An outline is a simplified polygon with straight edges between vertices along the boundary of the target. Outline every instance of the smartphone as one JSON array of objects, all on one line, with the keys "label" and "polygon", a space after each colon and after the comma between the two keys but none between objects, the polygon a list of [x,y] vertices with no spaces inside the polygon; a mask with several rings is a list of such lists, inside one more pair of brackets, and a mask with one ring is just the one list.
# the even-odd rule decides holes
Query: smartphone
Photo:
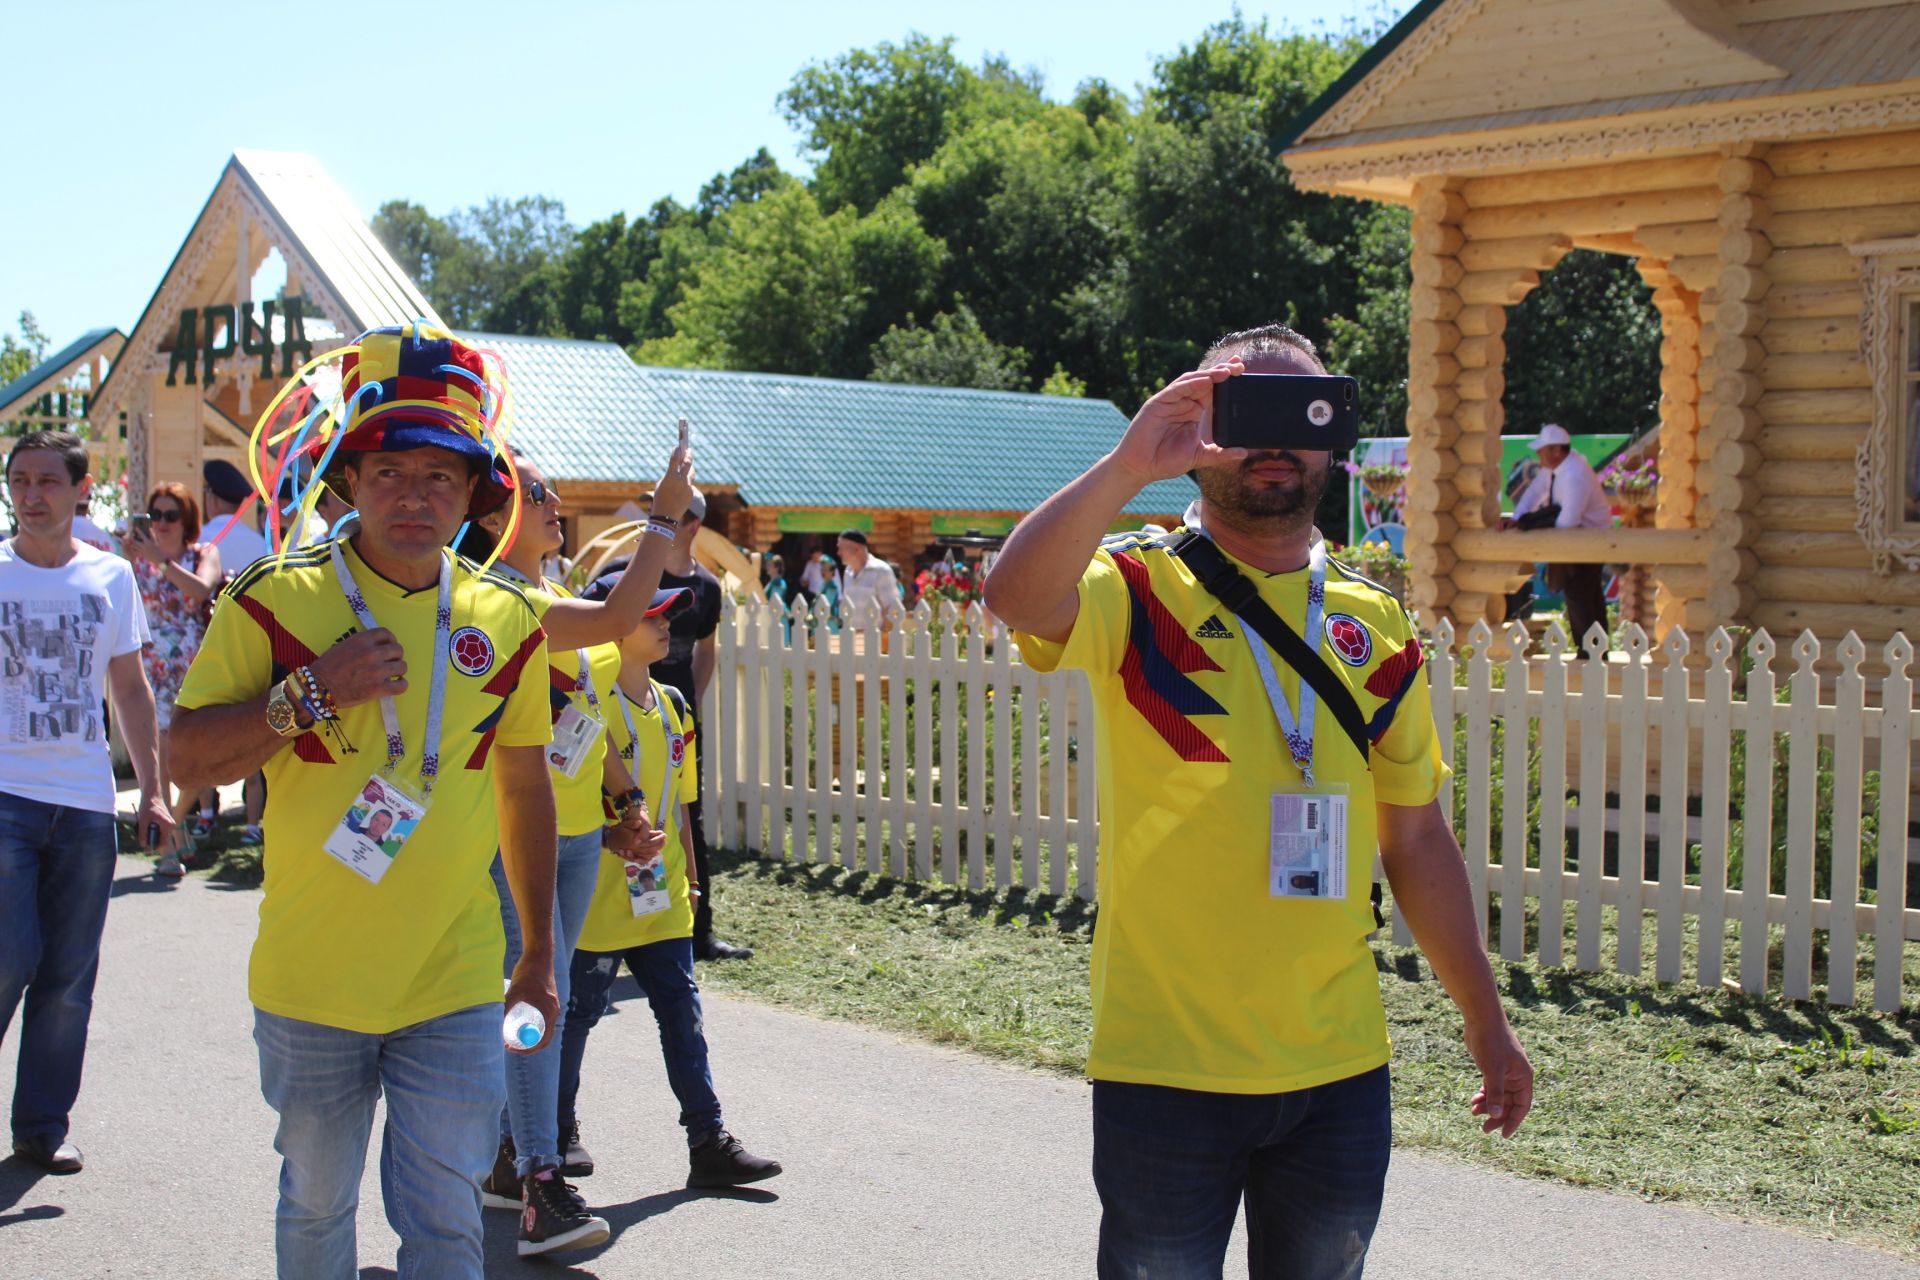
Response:
[{"label": "smartphone", "polygon": [[1215,443],[1224,448],[1293,449],[1342,452],[1354,449],[1359,437],[1358,383],[1347,376],[1246,373],[1214,384],[1213,432]]},{"label": "smartphone", "polygon": [[151,533],[152,519],[151,515],[144,513],[130,514],[128,518],[129,532],[130,536],[145,541],[151,541]]}]

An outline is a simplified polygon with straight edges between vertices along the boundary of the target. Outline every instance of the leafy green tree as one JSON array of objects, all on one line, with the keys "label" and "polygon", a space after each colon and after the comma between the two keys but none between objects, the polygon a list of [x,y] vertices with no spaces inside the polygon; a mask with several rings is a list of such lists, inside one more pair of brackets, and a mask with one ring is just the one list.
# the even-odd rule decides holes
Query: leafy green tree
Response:
[{"label": "leafy green tree", "polygon": [[1505,337],[1507,348],[1505,405],[1507,433],[1534,435],[1544,423],[1557,422],[1574,434],[1642,432],[1658,422],[1660,319],[1651,302],[1651,289],[1640,280],[1631,258],[1574,249],[1519,306],[1511,309]]},{"label": "leafy green tree", "polygon": [[703,226],[736,205],[757,199],[785,184],[789,179],[766,148],[762,148],[727,174],[717,174],[704,185],[696,201],[694,213]]},{"label": "leafy green tree", "polygon": [[19,337],[11,333],[0,334],[0,386],[26,375],[44,359],[50,342],[30,310],[23,310],[19,315]]},{"label": "leafy green tree", "polygon": [[1355,276],[1359,294],[1351,315],[1335,314],[1327,318],[1322,356],[1330,371],[1355,377],[1359,381],[1363,436],[1397,436],[1406,434],[1407,390],[1410,326],[1410,212],[1401,206],[1381,205],[1364,209],[1346,266]]},{"label": "leafy green tree", "polygon": [[522,333],[551,333],[560,323],[547,295],[556,281],[550,275],[544,285],[534,279],[569,250],[576,232],[567,221],[562,202],[534,195],[509,201],[498,197],[440,219],[412,202],[390,201],[377,211],[371,228],[450,327]]},{"label": "leafy green tree", "polygon": [[1024,372],[1027,356],[1023,350],[1001,346],[986,335],[974,313],[963,303],[956,303],[954,312],[939,312],[928,327],[891,328],[874,344],[872,377],[875,381],[998,390],[1026,390],[1028,385]]}]

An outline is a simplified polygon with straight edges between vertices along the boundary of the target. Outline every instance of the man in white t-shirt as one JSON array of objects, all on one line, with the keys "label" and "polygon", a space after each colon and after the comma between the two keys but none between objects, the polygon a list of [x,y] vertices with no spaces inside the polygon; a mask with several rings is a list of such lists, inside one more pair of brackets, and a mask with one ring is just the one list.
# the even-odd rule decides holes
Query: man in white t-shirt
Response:
[{"label": "man in white t-shirt", "polygon": [[80,1083],[100,944],[116,862],[115,787],[102,703],[108,692],[142,792],[134,823],[143,846],[171,847],[176,833],[160,768],[154,702],[139,652],[150,634],[130,563],[73,539],[73,515],[92,485],[85,445],[71,432],[32,432],[17,439],[6,460],[6,481],[19,532],[0,544],[0,885],[0,1039],[25,998],[11,1117],[14,1154],[56,1175],[79,1172],[84,1157],[66,1138]]},{"label": "man in white t-shirt", "polygon": [[252,493],[252,486],[237,468],[224,460],[214,459],[203,463],[203,508],[206,514],[200,539],[206,543],[219,543],[222,569],[228,578],[236,577],[255,561],[270,553],[271,549],[265,538],[237,514]]},{"label": "man in white t-shirt", "polygon": [[890,625],[904,609],[901,592],[894,569],[889,563],[871,555],[867,534],[857,529],[848,529],[839,535],[837,547],[843,567],[839,581],[840,615],[845,625],[860,625],[865,619],[864,607],[869,604],[878,605],[883,623]]}]

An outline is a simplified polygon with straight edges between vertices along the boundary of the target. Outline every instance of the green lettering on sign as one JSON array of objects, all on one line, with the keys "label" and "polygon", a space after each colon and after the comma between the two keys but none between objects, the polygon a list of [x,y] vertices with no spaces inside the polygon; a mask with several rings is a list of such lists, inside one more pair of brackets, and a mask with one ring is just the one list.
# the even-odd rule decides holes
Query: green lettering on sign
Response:
[{"label": "green lettering on sign", "polygon": [[850,528],[870,533],[874,530],[874,518],[869,512],[797,510],[779,512],[777,518],[777,528],[784,533],[836,533]]},{"label": "green lettering on sign", "polygon": [[998,536],[1010,533],[1021,517],[1001,515],[934,515],[931,519],[931,532],[937,536],[962,536],[973,534],[988,536]]},{"label": "green lettering on sign", "polygon": [[181,311],[165,384],[174,387],[183,369],[187,385],[212,384],[214,363],[241,354],[260,359],[259,377],[273,377],[272,356],[275,349],[271,334],[277,307],[284,317],[284,332],[278,349],[281,357],[280,376],[290,376],[296,367],[312,358],[313,346],[304,329],[304,297],[294,296],[261,304],[215,304],[202,309],[189,307]]}]

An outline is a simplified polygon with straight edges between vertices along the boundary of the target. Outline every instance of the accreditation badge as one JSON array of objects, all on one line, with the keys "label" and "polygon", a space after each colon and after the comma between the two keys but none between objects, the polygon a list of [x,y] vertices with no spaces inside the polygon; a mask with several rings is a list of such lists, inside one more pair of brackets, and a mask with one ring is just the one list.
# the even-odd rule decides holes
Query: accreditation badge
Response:
[{"label": "accreditation badge", "polygon": [[637,918],[665,911],[671,904],[670,892],[663,856],[657,855],[645,863],[627,862],[623,865],[631,914]]},{"label": "accreditation badge", "polygon": [[417,828],[427,809],[427,802],[388,777],[378,774],[370,777],[323,845],[326,852],[375,885],[380,882]]},{"label": "accreditation badge", "polygon": [[1340,789],[1323,786],[1310,791],[1280,792],[1271,797],[1269,892],[1274,897],[1343,900],[1347,893],[1347,830],[1349,797]]},{"label": "accreditation badge", "polygon": [[605,721],[570,702],[553,727],[553,740],[547,747],[547,761],[554,770],[569,779],[576,778],[591,753],[592,744],[605,732]]}]

